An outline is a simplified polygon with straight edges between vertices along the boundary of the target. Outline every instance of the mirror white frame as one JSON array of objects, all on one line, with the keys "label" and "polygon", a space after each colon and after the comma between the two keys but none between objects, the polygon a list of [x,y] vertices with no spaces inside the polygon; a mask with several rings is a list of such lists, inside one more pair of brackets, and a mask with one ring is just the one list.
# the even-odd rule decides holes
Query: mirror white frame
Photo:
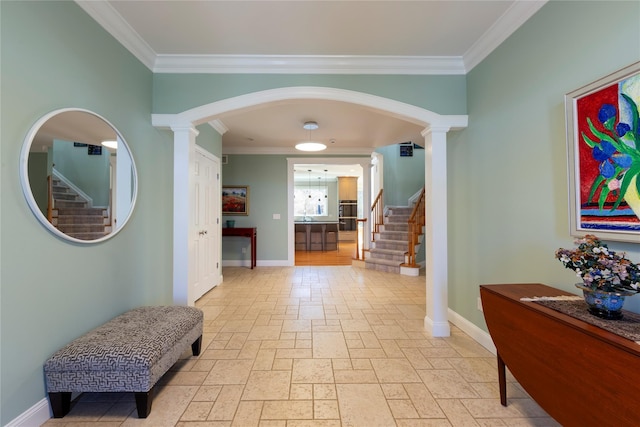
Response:
[{"label": "mirror white frame", "polygon": [[[130,149],[125,140],[116,127],[103,117],[89,110],[78,108],[63,108],[51,112],[38,119],[26,134],[20,156],[20,178],[24,196],[32,212],[43,226],[54,235],[71,242],[85,244],[93,244],[105,241],[113,237],[122,230],[132,215],[136,203],[138,188],[138,180],[136,167]],[[113,131],[118,142],[118,157],[126,160],[116,162],[120,164],[130,165],[130,199],[128,212],[123,213],[123,218],[118,218],[117,226],[102,237],[89,240],[80,239],[64,233],[53,225],[42,212],[33,194],[29,178],[29,158],[33,143],[38,133],[48,121],[57,116],[68,112],[86,113],[101,121]],[[73,139],[69,140],[68,136],[73,132],[65,132],[68,141],[73,142]],[[113,203],[109,203],[109,209],[113,209]],[[108,149],[103,146],[103,150]],[[62,135],[58,136],[64,139]],[[116,201],[116,210],[118,205]]]}]

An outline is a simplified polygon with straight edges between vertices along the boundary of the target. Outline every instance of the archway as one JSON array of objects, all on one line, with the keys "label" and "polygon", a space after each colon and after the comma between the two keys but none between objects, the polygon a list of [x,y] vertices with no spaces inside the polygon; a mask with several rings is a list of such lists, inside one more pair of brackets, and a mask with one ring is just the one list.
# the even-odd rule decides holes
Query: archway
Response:
[{"label": "archway", "polygon": [[173,252],[174,288],[174,303],[193,305],[194,301],[188,287],[188,245],[189,167],[195,148],[196,126],[214,119],[222,113],[250,108],[263,104],[296,99],[329,100],[347,102],[374,109],[388,115],[424,126],[425,150],[426,228],[425,246],[426,252],[426,305],[425,328],[434,336],[449,336],[448,309],[447,217],[446,154],[446,136],[449,131],[467,127],[467,115],[444,116],[419,107],[382,97],[343,89],[316,87],[285,87],[251,93],[210,103],[175,114],[152,114],[152,124],[157,127],[170,128],[174,133],[174,248]]}]

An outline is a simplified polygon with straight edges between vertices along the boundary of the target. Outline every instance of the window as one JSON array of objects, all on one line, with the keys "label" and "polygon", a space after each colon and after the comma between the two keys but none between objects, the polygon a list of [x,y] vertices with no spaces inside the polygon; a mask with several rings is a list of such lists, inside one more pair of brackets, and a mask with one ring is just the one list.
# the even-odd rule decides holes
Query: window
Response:
[{"label": "window", "polygon": [[318,188],[314,189],[302,188],[294,188],[294,216],[306,216],[310,217],[315,216],[327,216],[327,192],[326,188]]}]

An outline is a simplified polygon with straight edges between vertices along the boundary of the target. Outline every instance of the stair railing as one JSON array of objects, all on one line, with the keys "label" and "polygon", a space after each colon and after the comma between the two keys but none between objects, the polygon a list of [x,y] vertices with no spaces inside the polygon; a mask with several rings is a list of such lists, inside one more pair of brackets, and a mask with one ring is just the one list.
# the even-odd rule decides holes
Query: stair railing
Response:
[{"label": "stair railing", "polygon": [[375,234],[380,232],[380,227],[383,223],[384,219],[384,206],[383,189],[380,190],[372,205],[371,212],[372,210],[372,219],[373,225],[371,229],[372,236],[371,241],[375,241]]},{"label": "stair railing", "polygon": [[408,221],[408,230],[409,234],[408,239],[408,253],[407,266],[412,267],[417,267],[415,250],[419,237],[422,233],[423,228],[425,224],[425,190],[424,186],[414,205],[414,207]]},{"label": "stair railing", "polygon": [[51,224],[53,221],[53,203],[54,205],[53,196],[53,180],[51,175],[48,175],[47,178],[48,197],[47,208],[47,219]]}]

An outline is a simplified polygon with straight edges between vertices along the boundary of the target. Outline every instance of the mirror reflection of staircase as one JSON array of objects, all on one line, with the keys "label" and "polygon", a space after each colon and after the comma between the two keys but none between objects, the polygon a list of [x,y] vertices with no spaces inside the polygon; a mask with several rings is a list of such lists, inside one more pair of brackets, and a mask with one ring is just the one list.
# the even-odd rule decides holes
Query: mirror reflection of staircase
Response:
[{"label": "mirror reflection of staircase", "polygon": [[68,185],[54,176],[52,179],[52,190],[53,206],[51,224],[67,235],[80,240],[94,240],[103,237],[111,232],[111,227],[109,223],[109,213],[107,208],[103,207],[93,207],[89,206],[89,202]]}]

